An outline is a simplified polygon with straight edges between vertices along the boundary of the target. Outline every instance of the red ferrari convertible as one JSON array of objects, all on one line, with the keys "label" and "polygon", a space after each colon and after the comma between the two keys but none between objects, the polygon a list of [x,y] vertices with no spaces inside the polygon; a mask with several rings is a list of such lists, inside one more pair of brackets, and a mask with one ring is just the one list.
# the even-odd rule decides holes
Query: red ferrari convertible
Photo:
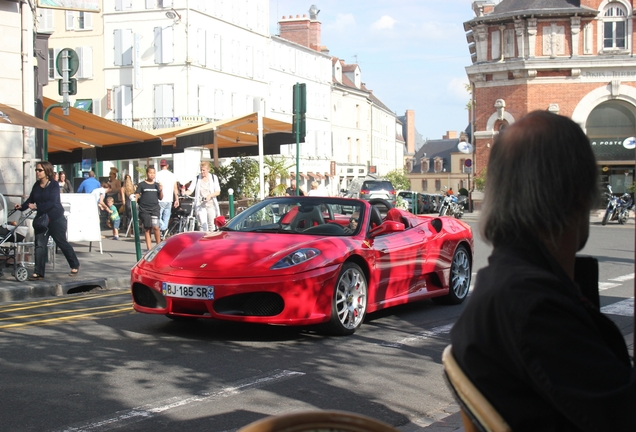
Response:
[{"label": "red ferrari convertible", "polygon": [[142,313],[163,314],[174,319],[190,319],[203,318],[282,325],[305,325],[322,324],[323,330],[331,334],[352,334],[360,327],[367,313],[393,306],[430,298],[441,303],[458,304],[467,297],[471,279],[473,241],[471,227],[459,220],[447,217],[415,216],[407,211],[391,208],[383,216],[377,207],[364,200],[324,197],[275,197],[263,200],[240,213],[217,232],[187,232],[168,238],[146,254],[132,269],[131,287],[135,310]]}]

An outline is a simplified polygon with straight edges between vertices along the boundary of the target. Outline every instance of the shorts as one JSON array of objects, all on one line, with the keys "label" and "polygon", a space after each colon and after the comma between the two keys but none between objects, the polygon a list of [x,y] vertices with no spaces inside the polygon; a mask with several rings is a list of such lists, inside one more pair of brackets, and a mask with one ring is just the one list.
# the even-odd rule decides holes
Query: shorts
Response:
[{"label": "shorts", "polygon": [[144,227],[144,229],[148,230],[154,227],[159,227],[160,223],[158,215],[154,215],[140,210],[139,214],[139,218]]},{"label": "shorts", "polygon": [[117,218],[119,219],[111,220],[112,228],[115,229],[119,229],[121,220],[121,218]]}]

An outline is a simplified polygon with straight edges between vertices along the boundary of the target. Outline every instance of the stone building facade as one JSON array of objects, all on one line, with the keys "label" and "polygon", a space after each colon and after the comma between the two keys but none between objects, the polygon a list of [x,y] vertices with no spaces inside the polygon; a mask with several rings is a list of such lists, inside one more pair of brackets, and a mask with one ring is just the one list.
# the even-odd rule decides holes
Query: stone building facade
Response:
[{"label": "stone building facade", "polygon": [[[634,55],[634,0],[503,0],[496,4],[490,1],[473,1],[474,19],[464,23],[473,64],[465,68],[472,88],[473,102],[472,122],[475,170],[479,174],[486,167],[493,141],[500,130],[532,110],[548,110],[571,118],[579,124],[590,138],[599,166],[602,184],[612,184],[615,193],[622,193],[633,183],[634,169],[634,137],[636,133],[636,59]],[[479,193],[473,197],[479,201]]]}]

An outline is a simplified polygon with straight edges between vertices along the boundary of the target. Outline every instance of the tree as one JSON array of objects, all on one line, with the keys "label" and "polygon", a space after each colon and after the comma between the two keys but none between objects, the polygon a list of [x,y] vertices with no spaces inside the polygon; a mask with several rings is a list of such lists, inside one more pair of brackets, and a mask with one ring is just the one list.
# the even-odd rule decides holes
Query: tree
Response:
[{"label": "tree", "polygon": [[265,175],[265,181],[269,187],[269,194],[277,196],[285,194],[286,187],[287,186],[281,183],[277,184],[277,178],[289,178],[289,169],[296,165],[288,163],[283,157],[278,158],[271,156],[264,156],[264,165],[268,172]]},{"label": "tree", "polygon": [[483,191],[485,190],[487,174],[487,168],[484,168],[483,170],[474,176],[474,188],[479,191]]},{"label": "tree", "polygon": [[258,177],[259,173],[259,169],[258,164],[255,160],[244,155],[239,155],[239,157],[233,159],[229,166],[229,176],[227,179],[226,187],[234,189],[234,194],[236,199],[247,198],[253,198],[257,196],[259,191]]},{"label": "tree", "polygon": [[387,173],[384,177],[389,180],[390,180],[393,186],[397,190],[411,190],[411,185],[409,180],[407,177],[407,172],[405,168],[396,169]]}]

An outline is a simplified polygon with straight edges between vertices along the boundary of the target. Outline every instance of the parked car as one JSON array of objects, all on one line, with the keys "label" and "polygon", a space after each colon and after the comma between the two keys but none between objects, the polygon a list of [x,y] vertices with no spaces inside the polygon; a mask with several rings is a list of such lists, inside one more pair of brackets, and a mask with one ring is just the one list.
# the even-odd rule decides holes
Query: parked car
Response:
[{"label": "parked car", "polygon": [[397,193],[397,197],[401,197],[407,204],[407,210],[413,212],[413,198],[414,196],[418,203],[416,210],[414,211],[418,214],[430,213],[430,199],[429,195],[420,192],[410,191],[400,191]]},{"label": "parked car", "polygon": [[[209,319],[279,325],[321,325],[324,332],[339,335],[353,334],[362,324],[366,314],[389,307],[431,298],[438,303],[459,304],[467,297],[472,274],[473,238],[470,226],[457,219],[444,217],[416,216],[407,211],[391,208],[384,218],[370,201],[332,197],[271,197],[251,206],[231,220],[217,232],[185,232],[168,238],[153,248],[132,268],[131,287],[134,309],[142,313],[163,315],[176,320]],[[346,214],[344,208],[354,209],[354,213]]]}]

